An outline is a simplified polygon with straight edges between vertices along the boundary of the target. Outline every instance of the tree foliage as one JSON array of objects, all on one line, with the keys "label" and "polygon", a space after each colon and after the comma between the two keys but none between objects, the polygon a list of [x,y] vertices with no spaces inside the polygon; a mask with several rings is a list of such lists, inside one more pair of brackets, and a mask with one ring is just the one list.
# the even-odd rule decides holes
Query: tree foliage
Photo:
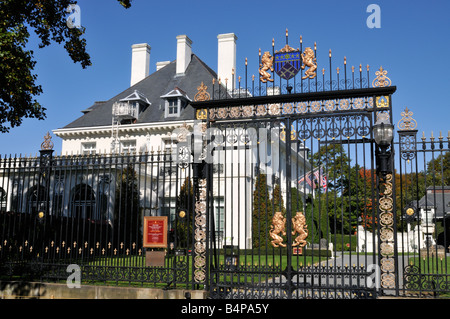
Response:
[{"label": "tree foliage", "polygon": [[286,212],[286,209],[284,205],[284,201],[281,193],[281,189],[279,184],[275,184],[275,185],[272,192],[272,201],[273,211],[276,212],[281,212],[284,216]]},{"label": "tree foliage", "polygon": [[450,186],[450,150],[441,154],[435,158],[430,160],[427,165],[427,183],[429,186],[433,185],[440,186],[444,185],[446,186]]},{"label": "tree foliage", "polygon": [[[43,92],[42,86],[37,84],[37,75],[33,73],[36,62],[33,56],[33,51],[26,48],[30,35],[29,30],[33,30],[40,40],[38,47],[42,48],[49,46],[52,42],[63,45],[68,55],[74,63],[80,63],[84,69],[91,64],[90,57],[86,50],[86,40],[82,37],[86,28],[70,28],[66,25],[69,14],[66,10],[69,4],[76,4],[75,0],[60,0],[56,1],[38,0],[2,0],[0,4],[0,14],[1,18],[0,27],[0,132],[8,132],[13,127],[20,126],[24,118],[34,118],[42,120],[46,117],[45,109],[35,98]],[[123,1],[117,0],[124,7],[128,9],[131,5],[131,0]]]},{"label": "tree foliage", "polygon": [[128,245],[134,242],[137,243],[142,239],[141,229],[142,221],[142,217],[140,213],[140,206],[139,191],[136,172],[131,165],[123,168],[117,175],[117,182],[115,198],[114,213],[114,228],[117,239]]},{"label": "tree foliage", "polygon": [[293,217],[296,213],[297,212],[303,212],[304,210],[304,206],[303,193],[300,192],[297,188],[293,187],[291,189],[291,209]]},{"label": "tree foliage", "polygon": [[306,210],[304,214],[306,219],[306,225],[308,225],[308,236],[306,240],[311,243],[319,243],[320,239],[324,238],[328,240],[328,235],[330,231],[329,226],[329,216],[327,212],[327,206],[326,199],[322,196],[318,196],[312,200],[308,200],[306,206]]},{"label": "tree foliage", "polygon": [[347,182],[347,178],[350,166],[350,160],[345,151],[343,146],[339,144],[327,144],[320,147],[318,151],[314,155],[313,153],[312,162],[313,166],[317,167],[321,166],[327,172],[328,178],[328,189],[332,191],[334,190],[339,191],[343,191]]},{"label": "tree foliage", "polygon": [[192,229],[194,213],[193,209],[193,204],[195,200],[193,190],[193,186],[191,181],[187,176],[181,188],[176,202],[176,214],[179,215],[179,212],[184,211],[185,215],[176,217],[176,228],[175,232],[176,236],[176,247],[188,248],[189,238],[192,233],[188,230]]},{"label": "tree foliage", "polygon": [[271,201],[269,197],[269,193],[267,181],[267,176],[261,173],[257,175],[253,196],[252,226],[252,242],[254,248],[265,247],[269,240],[269,235],[268,235],[273,215],[272,209],[272,205]]}]

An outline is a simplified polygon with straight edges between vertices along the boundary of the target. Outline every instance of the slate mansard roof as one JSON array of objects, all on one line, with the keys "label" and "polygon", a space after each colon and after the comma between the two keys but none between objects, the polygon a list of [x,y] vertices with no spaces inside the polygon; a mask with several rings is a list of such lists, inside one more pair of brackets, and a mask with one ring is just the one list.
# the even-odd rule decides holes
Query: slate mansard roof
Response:
[{"label": "slate mansard roof", "polygon": [[426,195],[421,198],[418,204],[418,208],[429,209],[435,208],[435,218],[442,218],[448,216],[450,213],[450,186],[436,186],[434,187],[428,187]]},{"label": "slate mansard roof", "polygon": [[174,121],[191,120],[195,119],[195,112],[190,103],[183,109],[179,117],[165,117],[164,99],[162,97],[177,88],[181,89],[192,101],[197,93],[197,87],[203,82],[207,85],[217,78],[217,74],[194,54],[192,54],[191,61],[186,70],[184,75],[180,76],[176,75],[176,60],[170,63],[107,101],[102,102],[98,102],[83,111],[84,115],[62,128],[64,129],[88,127],[111,126],[112,120],[112,104],[130,95],[136,90],[144,95],[151,104],[137,119],[136,124]]}]

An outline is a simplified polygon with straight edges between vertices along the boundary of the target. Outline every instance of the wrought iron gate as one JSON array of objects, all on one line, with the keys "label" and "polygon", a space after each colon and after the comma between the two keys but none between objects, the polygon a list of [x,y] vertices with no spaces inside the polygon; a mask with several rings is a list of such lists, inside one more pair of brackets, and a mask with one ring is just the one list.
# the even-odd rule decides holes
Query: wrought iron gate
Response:
[{"label": "wrought iron gate", "polygon": [[369,78],[363,79],[360,67],[360,77],[355,81],[354,68],[352,80],[345,78],[341,81],[333,79],[330,72],[330,80],[304,79],[292,86],[263,83],[266,75],[261,74],[260,82],[250,86],[226,89],[221,86],[209,88],[203,82],[199,87],[198,99],[194,104],[204,140],[202,158],[206,166],[207,202],[206,212],[209,275],[207,284],[211,298],[373,298],[394,288],[397,277],[394,259],[394,198],[390,171],[393,167],[390,157],[376,156],[381,149],[374,141],[373,125],[380,122],[391,124],[392,95],[395,91],[383,70],[378,71],[372,88],[368,88]]},{"label": "wrought iron gate", "polygon": [[445,138],[440,131],[436,138],[433,133],[428,138],[423,131],[421,138],[417,138],[418,124],[413,117],[413,113],[406,107],[398,124],[398,171],[396,175],[399,201],[397,205],[398,217],[398,229],[397,236],[398,240],[399,286],[399,293],[403,295],[418,295],[424,297],[436,297],[449,292],[450,288],[450,272],[448,252],[450,248],[450,223],[449,219],[450,209],[450,178],[449,173],[450,157],[450,131]]},{"label": "wrought iron gate", "polygon": [[[317,71],[316,48],[303,48],[300,41],[300,49],[294,50],[287,45],[280,51],[260,55],[259,80],[251,77],[238,78],[238,85],[216,82],[200,84],[194,101],[190,103],[195,110],[196,122],[192,133],[190,123],[172,132],[178,145],[169,151],[129,155],[55,156],[43,149],[39,158],[4,158],[0,160],[0,275],[10,279],[23,278],[46,280],[66,280],[68,264],[78,264],[88,282],[111,282],[208,290],[211,298],[375,298],[381,295],[436,295],[450,290],[447,260],[449,231],[450,181],[447,173],[450,134],[445,142],[443,136],[417,139],[415,123],[407,109],[399,126],[398,142],[392,142],[392,96],[397,90],[381,67],[372,82],[362,67],[348,69],[345,58],[342,68],[332,73],[331,51],[329,55],[329,73]],[[148,265],[142,241],[141,216],[165,215],[170,217],[169,247],[162,266]]]}]

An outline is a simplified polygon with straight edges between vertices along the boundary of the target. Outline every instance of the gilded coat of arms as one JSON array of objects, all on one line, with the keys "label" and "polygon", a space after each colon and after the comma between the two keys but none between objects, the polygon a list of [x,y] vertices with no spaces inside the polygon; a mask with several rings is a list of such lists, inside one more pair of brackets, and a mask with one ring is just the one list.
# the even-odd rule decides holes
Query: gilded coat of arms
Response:
[{"label": "gilded coat of arms", "polygon": [[302,212],[297,212],[294,218],[292,218],[292,222],[293,228],[292,235],[298,234],[293,243],[292,246],[297,246],[304,247],[307,243],[305,239],[308,237],[308,231],[306,223],[306,219]]},{"label": "gilded coat of arms", "polygon": [[298,49],[294,49],[287,44],[281,50],[277,51],[274,55],[274,68],[276,73],[283,79],[288,80],[294,77],[300,70],[306,70],[304,75],[301,79],[305,79],[309,78],[312,79],[316,77],[317,63],[314,50],[308,47],[302,52]]},{"label": "gilded coat of arms", "polygon": [[[271,243],[273,247],[286,247],[287,245],[283,242],[284,240],[282,236],[286,236],[286,219],[281,212],[275,212],[275,213],[272,219],[272,222],[269,233],[271,239]],[[292,243],[292,247],[304,247],[307,243],[306,239],[309,233],[306,223],[306,218],[302,212],[297,212],[292,221],[292,235],[297,235],[297,236]]]},{"label": "gilded coat of arms", "polygon": [[317,64],[314,52],[310,47],[307,47],[301,55],[302,57],[302,61],[303,63],[301,68],[304,69],[307,67],[309,68],[305,71],[305,75],[301,78],[304,79],[308,78],[312,79],[316,77],[316,74]]},{"label": "gilded coat of arms", "polygon": [[275,53],[275,72],[282,78],[288,80],[294,77],[299,71],[302,65],[301,54],[299,49],[296,50],[287,44],[283,48]]},{"label": "gilded coat of arms", "polygon": [[273,66],[273,58],[267,50],[262,56],[261,59],[260,70],[259,68],[260,78],[261,82],[265,83],[268,81],[272,82],[275,81],[271,78],[271,74],[267,70],[274,71]]},{"label": "gilded coat of arms", "polygon": [[285,226],[286,222],[286,218],[283,216],[281,212],[275,212],[272,221],[271,229],[269,233],[272,240],[271,242],[273,247],[286,247],[286,244],[283,243],[283,239],[282,235],[286,235]]}]

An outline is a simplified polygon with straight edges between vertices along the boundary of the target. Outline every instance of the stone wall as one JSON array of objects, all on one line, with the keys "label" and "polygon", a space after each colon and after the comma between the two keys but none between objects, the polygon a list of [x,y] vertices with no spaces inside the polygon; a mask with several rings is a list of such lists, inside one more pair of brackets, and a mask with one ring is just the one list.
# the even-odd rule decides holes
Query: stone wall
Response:
[{"label": "stone wall", "polygon": [[83,285],[79,288],[69,288],[64,284],[48,283],[26,282],[0,282],[0,299],[18,299],[23,298],[29,299],[33,298],[40,299],[185,299],[185,293],[190,293],[190,299],[205,299],[207,296],[207,292],[202,290],[194,290],[172,289],[166,290],[154,288],[118,287],[105,286]]}]

